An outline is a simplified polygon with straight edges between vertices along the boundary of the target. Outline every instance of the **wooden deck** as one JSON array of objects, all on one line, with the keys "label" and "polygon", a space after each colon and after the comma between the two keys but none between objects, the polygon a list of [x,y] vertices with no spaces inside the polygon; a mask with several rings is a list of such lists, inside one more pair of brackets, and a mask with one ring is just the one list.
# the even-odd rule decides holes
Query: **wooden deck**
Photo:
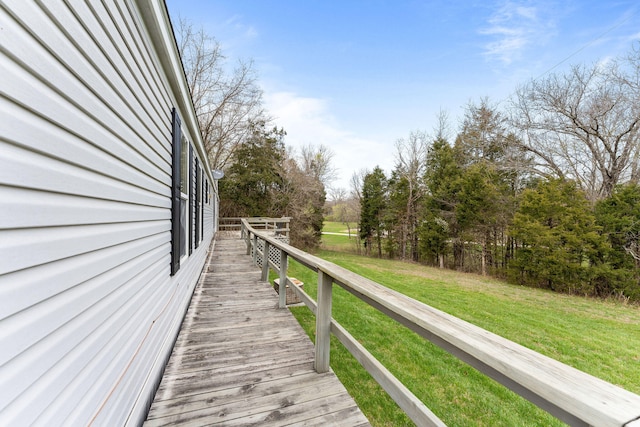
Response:
[{"label": "wooden deck", "polygon": [[216,241],[213,253],[195,292],[161,383],[144,425],[148,427],[160,425],[277,426],[293,425],[318,426],[367,426],[369,423],[333,372],[318,375],[313,368],[314,346],[288,309],[278,309],[278,296],[268,283],[260,281],[260,270],[252,265],[251,257],[245,255],[245,246],[238,236],[221,236]]}]

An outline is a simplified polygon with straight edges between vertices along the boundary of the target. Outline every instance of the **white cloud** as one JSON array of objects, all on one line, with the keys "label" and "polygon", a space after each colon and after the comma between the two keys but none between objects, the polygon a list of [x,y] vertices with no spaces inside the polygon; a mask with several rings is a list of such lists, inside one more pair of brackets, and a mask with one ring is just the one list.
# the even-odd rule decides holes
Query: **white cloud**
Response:
[{"label": "white cloud", "polygon": [[352,132],[343,128],[331,112],[330,102],[324,99],[300,96],[291,92],[270,92],[265,89],[265,102],[267,110],[273,116],[278,127],[283,127],[287,134],[285,141],[287,146],[298,149],[304,145],[326,145],[334,154],[332,162],[338,173],[333,186],[349,189],[351,176],[356,172],[362,169],[372,169],[377,165],[381,166],[388,174],[393,165],[393,154],[392,149],[389,145],[376,140],[359,137]]},{"label": "white cloud", "polygon": [[606,69],[615,60],[614,56],[609,55],[599,59],[596,64],[597,67],[602,70]]},{"label": "white cloud", "polygon": [[245,33],[244,33],[246,38],[251,39],[257,38],[259,34],[258,32],[253,26],[249,26],[245,31]]},{"label": "white cloud", "polygon": [[555,22],[551,14],[552,7],[548,5],[526,6],[517,1],[507,1],[502,2],[488,20],[488,26],[478,32],[483,35],[488,36],[493,40],[485,44],[485,56],[491,59],[496,59],[508,65],[519,58],[529,46],[542,44],[554,34]]},{"label": "white cloud", "polygon": [[515,10],[516,14],[522,17],[533,21],[537,20],[538,10],[534,7],[515,6]]},{"label": "white cloud", "polygon": [[232,30],[234,34],[238,35],[242,38],[247,40],[251,40],[257,38],[259,34],[258,30],[254,26],[245,23],[242,15],[233,15],[224,22],[224,26]]}]

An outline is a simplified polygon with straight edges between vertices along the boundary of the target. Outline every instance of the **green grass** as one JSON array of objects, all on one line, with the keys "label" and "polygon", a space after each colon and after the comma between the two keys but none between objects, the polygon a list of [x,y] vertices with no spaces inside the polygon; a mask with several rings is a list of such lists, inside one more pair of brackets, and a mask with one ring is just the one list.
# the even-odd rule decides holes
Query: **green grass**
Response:
[{"label": "green grass", "polygon": [[[640,393],[640,307],[618,303],[557,294],[536,289],[514,286],[492,279],[396,261],[367,258],[341,252],[321,251],[319,256],[407,295],[558,360],[636,393]],[[437,415],[449,426],[553,426],[562,424],[541,410],[355,298],[334,285],[333,317],[347,329]],[[373,424],[377,426],[393,426],[412,425],[406,416],[339,343],[332,337],[331,366]],[[292,261],[288,274],[305,281],[305,290],[316,298],[316,274]],[[309,335],[314,336],[315,318],[305,307],[291,309]]]},{"label": "green grass", "polygon": [[[337,222],[325,221],[323,224],[323,232],[344,233],[348,233],[348,228],[345,223]],[[353,234],[357,233],[357,223],[349,223],[351,230]]]},{"label": "green grass", "polygon": [[[343,252],[357,253],[357,223],[351,223],[351,238],[347,235],[343,235],[323,234],[322,236],[321,247],[326,250],[330,250],[334,251]],[[334,222],[324,222],[323,232],[336,233],[348,233],[348,229],[344,223]]]}]

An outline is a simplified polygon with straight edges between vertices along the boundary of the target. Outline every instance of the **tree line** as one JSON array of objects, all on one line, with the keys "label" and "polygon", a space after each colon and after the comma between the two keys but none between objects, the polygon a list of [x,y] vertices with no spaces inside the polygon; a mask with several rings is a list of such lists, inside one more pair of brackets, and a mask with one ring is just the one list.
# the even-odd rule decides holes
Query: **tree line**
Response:
[{"label": "tree line", "polygon": [[[380,167],[353,175],[352,189],[359,206],[359,248],[369,255],[410,260],[440,267],[506,278],[514,283],[551,289],[556,291],[606,297],[611,295],[640,301],[640,86],[640,52],[636,46],[624,57],[590,66],[573,66],[568,73],[550,75],[519,87],[501,109],[484,99],[468,105],[455,138],[450,138],[447,114],[441,113],[433,136],[417,130],[396,142],[396,165],[388,177]],[[333,210],[344,214],[350,209],[344,198]]]},{"label": "tree line", "polygon": [[334,216],[347,223],[358,222],[358,248],[369,255],[405,259],[441,267],[503,277],[515,283],[580,294],[640,299],[640,133],[640,50],[635,45],[626,56],[589,66],[577,65],[564,74],[552,74],[519,87],[501,109],[486,98],[469,104],[455,137],[451,138],[447,114],[441,113],[433,136],[418,130],[396,141],[396,164],[389,177],[378,167],[352,176],[352,198],[343,190],[330,188],[332,154],[326,147],[309,145],[296,152],[284,146],[285,130],[276,127],[264,107],[252,62],[238,61],[234,67],[229,66],[217,40],[182,19],[178,27],[179,48],[210,163],[226,175],[219,183],[221,216],[291,216],[291,243],[306,249],[319,246],[327,188],[334,193]]},{"label": "tree line", "polygon": [[236,149],[226,170],[226,177],[219,182],[220,205],[220,217],[290,217],[290,243],[295,246],[307,249],[315,249],[319,246],[323,222],[323,209],[326,197],[324,179],[332,154],[326,147],[306,145],[296,157],[284,145],[285,130],[262,123],[253,124],[249,138]]},{"label": "tree line", "polygon": [[333,154],[324,146],[308,145],[295,152],[284,145],[285,130],[276,126],[263,105],[262,96],[253,62],[238,60],[234,66],[229,64],[218,41],[202,29],[195,28],[189,21],[181,19],[176,29],[179,50],[209,161],[213,168],[224,171],[226,177],[219,181],[220,215],[224,217],[260,216],[265,217],[290,217],[290,242],[299,247],[310,249],[319,246],[323,217],[323,208],[326,196],[325,185],[332,175],[330,161]]}]

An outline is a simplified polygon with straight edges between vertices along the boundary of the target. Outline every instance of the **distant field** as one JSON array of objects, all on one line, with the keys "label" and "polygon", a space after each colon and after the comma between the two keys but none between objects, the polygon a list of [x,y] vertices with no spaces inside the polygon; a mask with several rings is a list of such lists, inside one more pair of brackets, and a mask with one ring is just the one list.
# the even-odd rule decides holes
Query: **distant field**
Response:
[{"label": "distant field", "polygon": [[[430,268],[404,262],[367,258],[345,253],[323,250],[319,256],[430,305],[596,376],[640,394],[640,307],[559,294],[536,289],[509,285],[494,279]],[[344,326],[449,426],[554,426],[562,424],[534,406],[363,303],[336,286],[334,290],[333,317]],[[336,340],[332,344],[331,366],[375,426],[395,426],[412,425],[406,416]],[[305,291],[316,297],[316,274],[293,262],[288,274],[305,281]],[[291,309],[312,338],[315,325],[313,316],[305,307]]]},{"label": "distant field", "polygon": [[[348,228],[346,223],[336,222],[325,221],[323,224],[323,232],[346,233],[348,233]],[[357,223],[348,223],[351,228],[351,232],[355,234],[357,233]]]},{"label": "distant field", "polygon": [[[357,249],[356,243],[357,241],[357,223],[351,223],[351,238],[347,235],[325,234],[322,235],[322,249],[356,253]],[[346,224],[337,222],[326,222],[325,220],[323,228],[323,233],[335,233],[348,234],[348,229]]]}]

